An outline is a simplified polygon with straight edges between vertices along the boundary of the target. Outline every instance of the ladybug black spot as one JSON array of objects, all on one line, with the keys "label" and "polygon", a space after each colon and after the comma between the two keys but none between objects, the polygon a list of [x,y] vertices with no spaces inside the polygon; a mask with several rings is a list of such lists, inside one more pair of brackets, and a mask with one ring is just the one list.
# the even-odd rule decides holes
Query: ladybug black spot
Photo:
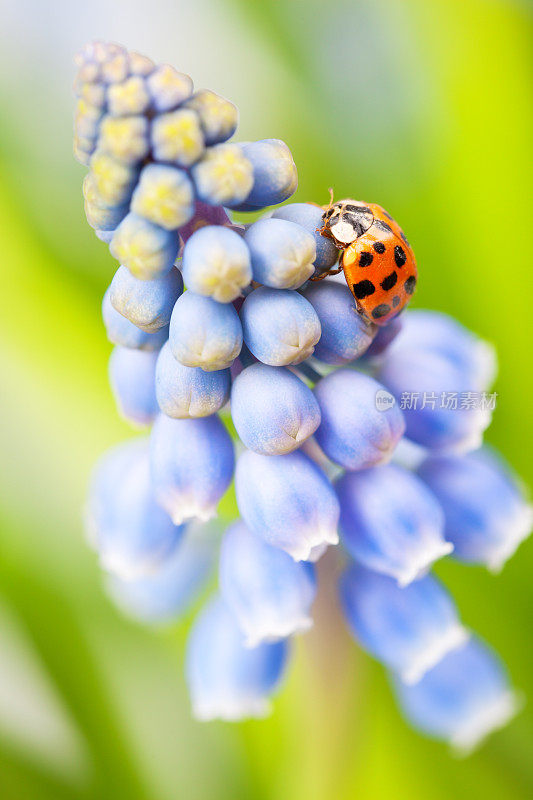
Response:
[{"label": "ladybug black spot", "polygon": [[385,245],[381,242],[377,242],[373,244],[373,248],[376,252],[380,254],[384,253],[386,249]]},{"label": "ladybug black spot", "polygon": [[360,300],[374,293],[375,292],[375,288],[374,284],[370,281],[365,279],[357,283],[353,284],[353,293],[356,298]]},{"label": "ladybug black spot", "polygon": [[393,272],[386,276],[380,284],[383,290],[387,291],[393,288],[397,282],[398,276],[395,270]]},{"label": "ladybug black spot", "polygon": [[379,319],[387,315],[391,311],[391,307],[388,304],[382,303],[372,310],[372,317],[375,319]]},{"label": "ladybug black spot", "polygon": [[405,252],[401,246],[397,245],[394,248],[394,256],[396,264],[400,269],[407,261],[407,256]]},{"label": "ladybug black spot", "polygon": [[395,308],[399,305],[400,301],[400,297],[396,295],[397,296],[394,296],[392,300],[392,304],[393,308]]},{"label": "ladybug black spot", "polygon": [[368,214],[372,214],[371,210],[367,207],[362,205],[360,206],[352,204],[347,204],[343,207],[346,211],[355,212],[359,212]]},{"label": "ladybug black spot", "polygon": [[388,224],[381,220],[377,219],[375,220],[374,221],[374,226],[378,228],[380,230],[384,232],[393,233],[392,229]]},{"label": "ladybug black spot", "polygon": [[361,254],[361,255],[359,259],[359,266],[362,267],[369,267],[373,260],[373,254],[369,252],[365,251]]},{"label": "ladybug black spot", "polygon": [[407,294],[412,295],[414,292],[416,285],[417,280],[415,276],[413,275],[408,278],[407,279],[404,284],[404,288]]}]

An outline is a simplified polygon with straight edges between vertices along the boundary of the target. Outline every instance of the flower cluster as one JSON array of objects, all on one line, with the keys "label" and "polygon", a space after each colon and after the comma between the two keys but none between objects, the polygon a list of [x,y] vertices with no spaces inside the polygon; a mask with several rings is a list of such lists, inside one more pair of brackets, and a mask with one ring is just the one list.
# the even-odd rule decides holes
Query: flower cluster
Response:
[{"label": "flower cluster", "polygon": [[[491,416],[491,405],[399,402],[408,395],[487,393],[495,376],[495,357],[490,347],[445,314],[410,310],[379,330],[358,313],[355,301],[342,278],[312,282],[340,259],[334,242],[320,235],[322,208],[304,202],[279,206],[248,226],[233,223],[228,209],[257,210],[284,202],[297,186],[296,170],[288,147],[278,140],[226,145],[236,126],[236,108],[210,91],[193,92],[191,78],[117,46],[96,43],[82,51],[77,82],[76,153],[91,168],[84,184],[87,217],[121,263],[104,298],[103,315],[109,339],[116,345],[110,360],[110,381],[121,414],[135,425],[153,425],[149,437],[136,438],[107,452],[95,470],[87,508],[88,529],[113,597],[127,612],[142,620],[161,621],[177,617],[208,583],[216,553],[217,532],[210,521],[233,479],[240,516],[223,535],[218,562],[218,590],[197,618],[189,638],[186,671],[195,716],[233,720],[264,714],[287,666],[291,637],[310,628],[317,587],[316,563],[330,547],[345,565],[339,583],[340,607],[357,642],[390,670],[394,690],[407,717],[423,732],[468,748],[512,715],[516,700],[498,658],[463,626],[449,592],[429,571],[443,555],[498,570],[529,532],[533,515],[521,488],[501,459],[481,444]],[[334,580],[325,561],[323,580]],[[239,440],[235,459],[233,427]]]}]

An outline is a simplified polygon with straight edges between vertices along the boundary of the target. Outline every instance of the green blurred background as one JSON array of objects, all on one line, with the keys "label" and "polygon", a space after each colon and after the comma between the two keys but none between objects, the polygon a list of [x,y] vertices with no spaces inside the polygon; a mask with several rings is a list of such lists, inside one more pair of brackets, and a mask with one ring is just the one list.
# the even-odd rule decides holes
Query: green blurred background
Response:
[{"label": "green blurred background", "polygon": [[529,798],[533,796],[533,713],[533,650],[531,646],[533,543],[525,543],[499,577],[449,561],[438,570],[455,593],[465,620],[500,651],[527,703],[517,719],[466,761],[455,759],[439,744],[422,739],[405,725],[392,701],[383,671],[353,646],[333,614],[334,596],[320,598],[316,630],[297,642],[290,676],[269,720],[235,725],[193,723],[182,674],[183,641],[188,622],[166,631],[150,631],[122,618],[106,599],[95,559],[84,542],[80,515],[88,473],[99,452],[129,434],[117,417],[105,378],[110,347],[100,324],[99,302],[116,265],[84,221],[81,193],[82,169],[71,156],[72,55],[87,39],[113,39],[192,74],[197,86],[209,86],[240,105],[242,139],[278,137],[288,141],[300,170],[299,200],[327,201],[327,189],[385,205],[399,220],[415,246],[421,274],[416,304],[446,310],[497,345],[500,358],[498,410],[488,436],[531,485],[532,314],[530,233],[532,206],[531,5],[525,0],[328,0],[196,0],[91,0],[0,0],[3,41],[0,56],[0,329],[2,469],[0,515],[0,796],[6,800],[89,798],[172,800],[349,800],[477,798]]}]

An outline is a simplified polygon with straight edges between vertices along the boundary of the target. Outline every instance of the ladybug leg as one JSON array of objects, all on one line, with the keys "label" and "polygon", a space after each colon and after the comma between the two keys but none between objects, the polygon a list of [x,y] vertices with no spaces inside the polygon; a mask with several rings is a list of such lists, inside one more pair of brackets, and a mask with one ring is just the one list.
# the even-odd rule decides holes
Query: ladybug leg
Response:
[{"label": "ladybug leg", "polygon": [[317,276],[311,277],[310,280],[315,282],[320,281],[330,276],[338,274],[342,271],[343,267],[341,266],[336,269],[330,270],[323,273]]}]

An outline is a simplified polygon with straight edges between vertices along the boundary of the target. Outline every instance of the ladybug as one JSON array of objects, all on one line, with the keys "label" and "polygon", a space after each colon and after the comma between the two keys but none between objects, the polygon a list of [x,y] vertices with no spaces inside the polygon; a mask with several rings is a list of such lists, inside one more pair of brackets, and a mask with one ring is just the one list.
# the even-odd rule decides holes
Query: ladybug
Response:
[{"label": "ladybug", "polygon": [[379,326],[385,325],[403,309],[409,301],[416,287],[417,271],[414,254],[404,233],[392,217],[380,205],[347,199],[334,202],[332,197],[330,204],[326,207],[322,216],[323,227],[318,229],[322,235],[331,239],[342,252],[338,268],[319,275],[313,280],[320,280],[343,270],[347,284],[355,299],[358,312],[368,320]]}]

